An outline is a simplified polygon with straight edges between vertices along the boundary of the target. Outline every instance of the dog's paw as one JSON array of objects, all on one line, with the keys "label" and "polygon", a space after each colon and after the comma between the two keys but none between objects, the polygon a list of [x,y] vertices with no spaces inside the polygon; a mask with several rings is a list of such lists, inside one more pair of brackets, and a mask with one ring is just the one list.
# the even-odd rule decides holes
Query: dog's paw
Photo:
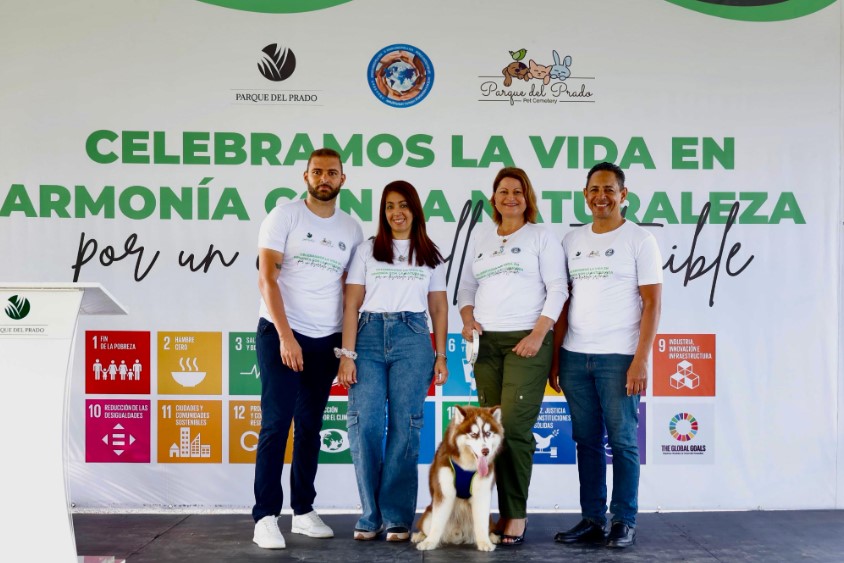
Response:
[{"label": "dog's paw", "polygon": [[430,538],[426,538],[426,539],[416,544],[416,549],[422,551],[426,551],[436,549],[437,545],[436,542],[431,541]]},{"label": "dog's paw", "polygon": [[477,550],[482,551],[490,552],[495,550],[495,546],[492,541],[486,540],[488,541],[477,542]]},{"label": "dog's paw", "polygon": [[501,537],[498,533],[490,532],[489,535],[489,539],[492,544],[500,544],[501,542]]},{"label": "dog's paw", "polygon": [[413,534],[411,538],[411,542],[414,543],[418,543],[424,540],[427,536],[422,531],[418,531]]}]

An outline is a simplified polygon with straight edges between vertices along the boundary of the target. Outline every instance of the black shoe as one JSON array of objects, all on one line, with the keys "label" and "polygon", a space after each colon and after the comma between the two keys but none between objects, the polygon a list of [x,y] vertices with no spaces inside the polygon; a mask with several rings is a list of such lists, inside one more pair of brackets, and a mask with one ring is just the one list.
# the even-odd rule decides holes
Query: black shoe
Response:
[{"label": "black shoe", "polygon": [[636,532],[635,527],[631,527],[621,522],[613,522],[609,533],[606,540],[606,546],[612,548],[625,548],[631,546],[635,543]]},{"label": "black shoe", "polygon": [[[501,533],[500,536],[501,540],[502,540],[499,546],[509,547],[521,545],[525,542],[525,538],[527,527],[527,518],[525,521],[525,527],[521,535],[510,535]],[[507,541],[502,541],[506,539]]]},{"label": "black shoe", "polygon": [[594,522],[583,518],[576,526],[566,531],[557,533],[554,538],[555,542],[567,544],[578,543],[592,543],[603,542],[605,538],[603,527]]}]

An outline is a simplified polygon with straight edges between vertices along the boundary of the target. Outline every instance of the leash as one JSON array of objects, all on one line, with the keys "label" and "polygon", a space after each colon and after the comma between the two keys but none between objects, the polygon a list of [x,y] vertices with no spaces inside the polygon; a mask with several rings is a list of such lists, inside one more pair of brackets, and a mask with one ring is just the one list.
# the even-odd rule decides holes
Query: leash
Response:
[{"label": "leash", "polygon": [[[474,372],[474,366],[478,356],[479,348],[479,334],[477,330],[473,329],[472,334],[472,342],[464,341],[466,360],[472,368],[472,377],[475,378],[475,393],[477,393],[477,381]],[[469,401],[468,399],[467,406],[471,406],[472,385],[470,385]]]}]

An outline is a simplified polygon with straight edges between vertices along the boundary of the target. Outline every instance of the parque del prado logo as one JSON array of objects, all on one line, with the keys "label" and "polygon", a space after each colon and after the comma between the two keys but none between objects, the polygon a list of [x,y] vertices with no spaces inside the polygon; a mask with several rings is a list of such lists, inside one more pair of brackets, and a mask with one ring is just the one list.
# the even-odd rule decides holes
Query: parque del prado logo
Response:
[{"label": "parque del prado logo", "polygon": [[[294,75],[298,61],[293,49],[278,42],[266,44],[257,54],[257,69],[257,73],[251,75],[252,79],[245,76],[244,80],[252,83],[248,87],[231,89],[234,104],[243,105],[283,106],[315,106],[320,105],[320,91],[311,89]],[[268,90],[266,82],[262,81],[258,76],[262,77],[277,86]],[[281,89],[282,84],[288,89]]]},{"label": "parque del prado logo", "polygon": [[29,300],[19,295],[12,295],[9,299],[4,311],[8,317],[14,320],[20,320],[25,318],[29,313],[31,308]]}]

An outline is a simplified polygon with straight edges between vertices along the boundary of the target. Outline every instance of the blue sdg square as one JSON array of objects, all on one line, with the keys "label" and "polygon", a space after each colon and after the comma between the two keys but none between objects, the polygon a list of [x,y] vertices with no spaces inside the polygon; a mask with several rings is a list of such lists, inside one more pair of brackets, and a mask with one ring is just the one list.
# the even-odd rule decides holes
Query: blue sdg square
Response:
[{"label": "blue sdg square", "polygon": [[449,333],[447,340],[448,359],[447,362],[449,373],[449,378],[442,387],[442,395],[464,397],[468,396],[477,397],[477,391],[471,364],[466,360],[465,343],[460,333]]},{"label": "blue sdg square", "polygon": [[425,401],[423,411],[424,419],[424,425],[421,431],[420,440],[420,446],[418,464],[428,464],[432,463],[435,451],[435,428],[436,424],[435,411],[435,403],[432,401]]},{"label": "blue sdg square", "polygon": [[[646,445],[646,404],[640,402],[638,409],[638,416],[639,418],[637,430],[637,437],[640,461],[641,466],[642,465],[646,464],[646,454],[647,450]],[[612,464],[612,450],[608,443],[608,437],[605,429],[603,440],[607,464]]]},{"label": "blue sdg square", "polygon": [[570,411],[566,402],[543,402],[539,415],[533,429],[534,437],[536,441],[536,448],[534,454],[534,464],[575,464],[575,444],[572,438],[572,428]]}]

